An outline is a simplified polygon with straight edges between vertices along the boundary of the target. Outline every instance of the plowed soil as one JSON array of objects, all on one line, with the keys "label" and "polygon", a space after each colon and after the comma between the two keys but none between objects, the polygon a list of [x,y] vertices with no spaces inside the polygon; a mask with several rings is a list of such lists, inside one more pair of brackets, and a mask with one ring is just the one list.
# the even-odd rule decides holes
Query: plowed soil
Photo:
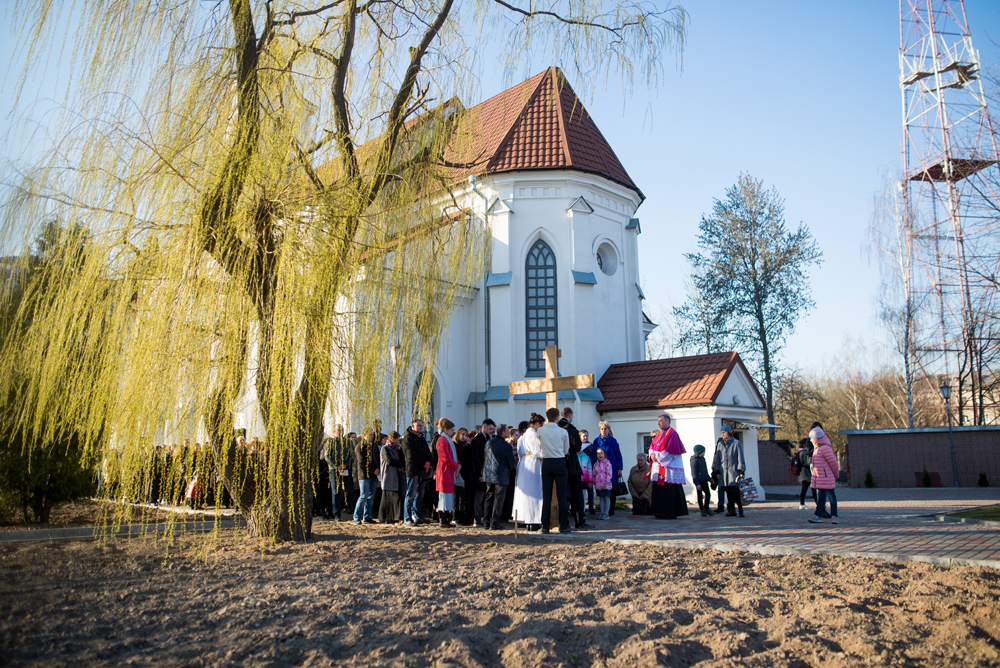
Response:
[{"label": "plowed soil", "polygon": [[1000,572],[980,567],[943,568],[921,564],[816,556],[765,557],[751,554],[669,549],[466,530],[317,524],[314,542],[270,547],[230,530],[214,536],[181,536],[176,539],[0,544],[0,665],[353,666],[716,666],[997,665],[1000,658]]}]

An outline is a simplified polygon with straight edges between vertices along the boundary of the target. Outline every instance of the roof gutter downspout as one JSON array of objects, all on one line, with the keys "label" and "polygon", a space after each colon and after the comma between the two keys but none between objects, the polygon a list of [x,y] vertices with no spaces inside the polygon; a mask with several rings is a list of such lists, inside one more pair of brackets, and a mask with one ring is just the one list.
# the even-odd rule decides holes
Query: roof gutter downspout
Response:
[{"label": "roof gutter downspout", "polygon": [[[485,411],[485,418],[489,418],[489,405],[486,396],[491,386],[491,308],[489,279],[491,265],[483,279],[485,294],[485,321],[484,332],[485,342],[484,346],[485,356],[485,383],[486,391],[483,402]],[[477,188],[477,176],[469,175],[468,182],[471,190],[482,198],[484,202],[484,218],[489,228],[489,198]],[[492,243],[487,251],[491,251]]]}]

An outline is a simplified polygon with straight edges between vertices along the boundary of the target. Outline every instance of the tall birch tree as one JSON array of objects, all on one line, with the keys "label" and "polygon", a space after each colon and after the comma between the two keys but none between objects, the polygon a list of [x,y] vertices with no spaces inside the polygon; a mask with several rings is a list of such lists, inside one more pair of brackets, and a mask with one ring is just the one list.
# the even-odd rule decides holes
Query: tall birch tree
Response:
[{"label": "tall birch tree", "polygon": [[[691,264],[695,296],[690,298],[694,310],[723,318],[728,339],[756,372],[757,380],[764,385],[768,423],[774,424],[774,381],[776,377],[776,362],[789,334],[795,330],[797,317],[814,306],[806,270],[811,266],[821,262],[822,254],[806,225],[802,223],[793,232],[787,228],[784,218],[784,202],[775,189],[766,190],[762,181],[742,173],[736,183],[726,190],[725,199],[715,199],[711,213],[703,216],[699,224],[698,253],[684,254]],[[769,428],[769,439],[774,439],[774,428]]]}]

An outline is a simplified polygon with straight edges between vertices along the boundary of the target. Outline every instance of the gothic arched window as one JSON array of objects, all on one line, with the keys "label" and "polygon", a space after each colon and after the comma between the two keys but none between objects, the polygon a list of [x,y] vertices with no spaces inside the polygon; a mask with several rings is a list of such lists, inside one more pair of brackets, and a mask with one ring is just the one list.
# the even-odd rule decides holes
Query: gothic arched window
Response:
[{"label": "gothic arched window", "polygon": [[556,262],[554,254],[548,245],[540,239],[533,245],[526,258],[526,338],[527,364],[526,375],[544,375],[545,365],[543,354],[545,347],[557,344],[557,299]]}]

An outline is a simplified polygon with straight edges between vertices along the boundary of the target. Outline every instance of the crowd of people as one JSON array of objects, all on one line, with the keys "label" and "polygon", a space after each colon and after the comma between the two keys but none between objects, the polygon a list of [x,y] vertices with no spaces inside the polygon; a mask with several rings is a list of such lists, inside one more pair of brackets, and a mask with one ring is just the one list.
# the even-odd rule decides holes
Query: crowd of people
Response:
[{"label": "crowd of people", "polygon": [[[473,429],[457,428],[451,420],[442,417],[429,431],[421,419],[414,419],[404,433],[383,433],[379,422],[360,433],[346,433],[340,424],[322,446],[316,513],[341,522],[347,512],[352,523],[398,523],[411,528],[434,521],[441,527],[470,526],[502,531],[513,520],[546,534],[555,511],[559,532],[590,529],[585,510],[595,513],[594,498],[608,498],[613,490],[596,477],[595,470],[602,470],[599,461],[611,462],[609,478],[622,476],[621,450],[607,423],[600,423],[601,436],[591,444],[588,433],[573,426],[573,410],[567,407],[561,412],[551,408],[544,417],[536,414],[515,426],[497,423],[489,417]],[[556,508],[551,507],[555,489]],[[598,516],[605,519],[613,510]]]},{"label": "crowd of people", "polygon": [[[572,408],[549,409],[544,416],[535,414],[515,427],[487,419],[470,431],[443,417],[428,431],[423,421],[415,418],[403,434],[382,432],[379,423],[361,433],[346,433],[340,424],[324,443],[316,513],[343,522],[347,512],[353,524],[398,523],[410,528],[435,521],[440,527],[469,526],[502,531],[512,520],[545,534],[554,526],[562,533],[593,528],[587,517],[605,521],[614,515],[617,497],[632,494],[633,514],[649,514],[666,520],[689,514],[683,487],[687,480],[681,455],[686,451],[666,412],[660,416],[648,453],[639,453],[625,483],[625,468],[620,447],[609,423],[601,421],[597,438],[591,441],[588,431],[575,428]],[[734,440],[738,460],[721,459],[723,484],[736,484],[737,470],[743,474],[742,446]]]},{"label": "crowd of people", "polygon": [[[117,450],[109,451],[98,469],[98,492],[101,496],[150,505],[186,505],[193,509],[202,508],[207,502],[227,508],[232,507],[232,498],[222,482],[210,444],[194,443],[186,439],[180,443],[156,445],[134,469],[139,473],[133,477],[124,475],[126,462],[122,460],[123,455]],[[254,461],[262,462],[266,456],[266,446],[256,439],[250,442],[238,436],[239,445],[254,456]]]},{"label": "crowd of people", "polygon": [[[442,417],[428,434],[423,420],[415,418],[404,433],[383,433],[379,420],[359,435],[336,425],[334,436],[325,438],[319,453],[313,513],[329,519],[364,524],[384,523],[414,527],[434,521],[441,527],[468,526],[502,531],[512,520],[546,534],[554,524],[561,533],[592,528],[586,516],[605,521],[614,515],[617,497],[631,495],[632,514],[672,519],[689,514],[683,486],[688,482],[681,455],[687,452],[667,413],[660,415],[647,453],[639,453],[626,478],[621,450],[607,421],[599,423],[599,434],[591,443],[589,431],[576,429],[572,408],[535,414],[515,427],[487,419],[470,431]],[[168,503],[198,508],[208,500],[228,508],[233,503],[213,462],[211,447],[185,441],[180,445],[154,447],[137,488],[124,496],[152,504]],[[722,426],[711,464],[706,460],[706,448],[700,444],[693,446],[689,472],[701,516],[745,517],[740,484],[746,473],[745,450],[729,425]],[[835,488],[840,466],[820,423],[815,423],[792,457],[793,472],[801,484],[800,509],[806,509],[806,494],[811,490],[816,512],[807,521],[839,523]],[[267,457],[266,443],[237,436],[235,446],[263,465]],[[117,467],[107,459],[102,468],[102,486],[118,484],[109,472]],[[712,509],[712,491],[717,491],[717,509]]]}]

